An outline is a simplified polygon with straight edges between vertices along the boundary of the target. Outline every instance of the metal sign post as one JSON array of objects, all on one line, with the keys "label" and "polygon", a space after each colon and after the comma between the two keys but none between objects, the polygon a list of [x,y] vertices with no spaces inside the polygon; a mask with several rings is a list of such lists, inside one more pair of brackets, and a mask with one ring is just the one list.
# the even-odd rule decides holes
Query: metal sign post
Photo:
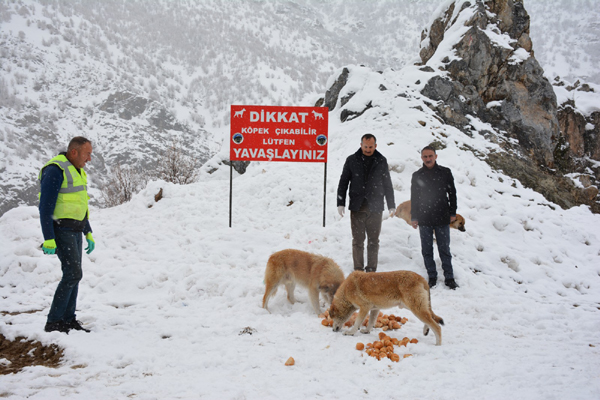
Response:
[{"label": "metal sign post", "polygon": [[324,166],[324,180],[323,199],[323,227],[325,227],[326,223],[326,197],[327,177],[327,164],[325,161]]},{"label": "metal sign post", "polygon": [[230,181],[229,200],[229,225],[230,229],[232,225],[232,196],[233,192],[232,185],[233,165],[230,161]]}]

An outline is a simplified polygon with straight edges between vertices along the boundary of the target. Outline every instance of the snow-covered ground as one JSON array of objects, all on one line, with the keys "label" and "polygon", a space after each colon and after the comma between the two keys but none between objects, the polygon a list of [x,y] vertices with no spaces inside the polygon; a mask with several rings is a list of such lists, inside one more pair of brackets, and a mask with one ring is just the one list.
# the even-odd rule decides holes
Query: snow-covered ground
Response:
[{"label": "snow-covered ground", "polygon": [[[565,211],[503,174],[494,172],[468,149],[484,153],[494,146],[474,129],[472,138],[439,123],[418,97],[417,68],[381,74],[353,66],[348,86],[362,82],[362,89],[350,100],[358,104],[370,97],[381,82],[387,87],[362,117],[340,124],[339,109],[330,114],[329,161],[327,165],[326,224],[323,228],[323,164],[298,163],[251,163],[245,175],[234,174],[232,228],[228,226],[229,169],[223,167],[212,174],[203,173],[199,182],[183,187],[155,180],[130,202],[112,209],[93,209],[91,219],[97,250],[84,257],[84,277],[79,287],[78,318],[92,333],[44,333],[43,326],[61,270],[57,257],[43,255],[37,208],[20,206],[0,217],[0,282],[1,310],[13,312],[0,320],[0,333],[11,339],[20,336],[65,348],[64,364],[58,368],[30,367],[17,374],[0,376],[0,396],[8,398],[153,399],[374,399],[600,399],[600,218],[581,206]],[[389,159],[397,204],[410,198],[410,175],[420,167],[419,149],[435,140],[444,144],[437,162],[452,169],[457,187],[459,212],[466,218],[466,232],[452,231],[453,265],[460,288],[453,292],[441,284],[431,291],[433,310],[444,318],[443,345],[436,348],[434,335],[422,336],[422,325],[408,310],[385,310],[410,320],[390,337],[419,339],[397,353],[414,355],[399,362],[379,361],[354,348],[357,342],[373,342],[380,331],[348,337],[323,326],[312,310],[305,289],[298,288],[295,295],[302,303],[288,304],[282,287],[270,302],[270,313],[261,308],[264,269],[270,253],[290,247],[332,257],[348,275],[352,270],[350,220],[337,214],[335,201],[337,184],[345,158],[358,149],[361,135],[370,131],[377,136],[378,150]],[[425,275],[417,232],[401,219],[383,216],[379,271],[410,270]],[[162,187],[165,197],[157,203],[153,197]],[[283,365],[290,356],[296,360],[294,366]]]}]

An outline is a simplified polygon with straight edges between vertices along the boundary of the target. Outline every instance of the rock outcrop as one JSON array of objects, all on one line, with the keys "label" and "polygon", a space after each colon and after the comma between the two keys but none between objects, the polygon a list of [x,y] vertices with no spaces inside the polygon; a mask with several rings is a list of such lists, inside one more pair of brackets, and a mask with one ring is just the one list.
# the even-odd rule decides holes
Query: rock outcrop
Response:
[{"label": "rock outcrop", "polygon": [[202,165],[210,156],[204,141],[207,132],[201,129],[193,131],[188,124],[180,122],[164,105],[151,99],[125,91],[112,92],[98,107],[96,111],[92,111],[92,121],[101,126],[107,132],[97,139],[95,154],[109,154],[105,158],[107,165],[113,166],[119,164],[135,165],[150,174],[156,169],[157,160],[167,152],[170,146],[180,147],[183,154],[197,160],[197,165]]},{"label": "rock outcrop", "polygon": [[[465,116],[469,114],[489,123],[518,140],[522,148],[540,164],[550,168],[554,167],[553,151],[560,132],[557,117],[557,101],[551,84],[543,75],[543,71],[533,55],[532,44],[529,35],[529,17],[522,2],[509,0],[484,1],[479,0],[472,3],[467,1],[456,1],[422,34],[423,46],[420,53],[422,64],[446,72],[430,80],[422,93],[434,100],[441,100],[445,103],[437,107],[438,114],[448,123],[460,129],[469,123]],[[448,32],[455,33],[461,28],[465,31],[461,39],[453,45],[454,57],[440,60],[434,57]],[[464,26],[453,26],[464,22]]]},{"label": "rock outcrop", "polygon": [[585,157],[600,160],[598,134],[598,113],[587,118],[568,103],[558,105],[553,85],[543,76],[543,71],[534,56],[532,41],[529,36],[529,17],[521,0],[470,1],[456,0],[422,33],[421,64],[437,73],[425,85],[422,94],[435,101],[431,106],[445,122],[467,132],[470,128],[467,116],[473,116],[489,124],[508,138],[517,139],[518,146],[508,141],[503,145],[507,153],[490,155],[486,161],[565,208],[581,204],[588,204],[594,212],[600,212],[598,197],[598,171],[580,178],[581,184],[575,184],[565,175],[577,171],[581,172],[598,163],[584,163]]},{"label": "rock outcrop", "polygon": [[[560,128],[560,136],[554,154],[558,170],[573,177],[583,188],[585,197],[590,201],[597,200],[600,183],[600,146],[600,97],[589,84],[581,84],[578,80],[574,85],[569,85],[557,78],[554,83],[556,90],[564,92],[564,100],[559,104],[557,116]],[[592,104],[591,110],[586,104]],[[579,103],[584,103],[581,107]]]},{"label": "rock outcrop", "polygon": [[[471,119],[477,119],[491,126],[495,132],[488,137],[486,133],[481,134],[501,147],[501,151],[493,151],[483,157],[488,164],[544,195],[547,199],[565,208],[586,204],[596,213],[600,213],[600,197],[598,193],[600,178],[600,106],[582,111],[575,100],[594,90],[590,85],[580,84],[569,86],[557,81],[554,87],[544,76],[544,72],[534,56],[533,46],[529,33],[529,17],[521,0],[456,0],[438,15],[422,34],[419,68],[427,77],[425,82],[417,81],[422,95],[431,100],[425,102],[443,122],[453,126],[471,137],[473,128]],[[355,89],[366,91],[362,85],[350,85],[354,69],[344,68],[317,105],[339,110],[342,122],[358,117],[372,105],[362,94],[360,102],[355,102]],[[557,86],[565,86],[564,90],[579,92],[571,95],[558,92]],[[587,99],[582,103],[587,104],[595,102]],[[383,85],[378,90],[387,90]]]},{"label": "rock outcrop", "polygon": [[147,114],[148,121],[151,125],[160,130],[166,130],[183,131],[184,129],[182,125],[176,121],[175,117],[163,106],[146,98],[126,92],[115,92],[109,96],[105,102],[98,109],[108,113],[117,114],[120,119],[131,120],[132,118]]},{"label": "rock outcrop", "polygon": [[[336,107],[340,93],[342,89],[346,84],[348,79],[349,73],[348,68],[343,68],[343,70],[334,83],[329,88],[326,92],[325,96],[324,101],[321,101],[321,104],[317,104],[316,106],[328,107],[329,111],[331,111]],[[342,103],[347,102],[348,98],[342,99]]]}]

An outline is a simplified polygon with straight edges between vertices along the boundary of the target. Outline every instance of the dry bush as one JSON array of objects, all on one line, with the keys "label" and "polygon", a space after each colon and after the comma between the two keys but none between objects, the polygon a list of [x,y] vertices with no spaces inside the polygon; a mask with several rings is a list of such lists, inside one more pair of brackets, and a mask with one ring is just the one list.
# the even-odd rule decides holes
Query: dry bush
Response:
[{"label": "dry bush", "polygon": [[128,166],[122,166],[119,162],[113,170],[109,180],[101,187],[102,201],[106,207],[113,207],[124,203],[130,201],[133,195],[144,189],[148,181],[147,176],[138,170]]},{"label": "dry bush", "polygon": [[196,171],[196,163],[192,156],[185,154],[185,153],[179,141],[173,141],[170,147],[163,153],[161,158],[158,160],[156,173],[158,178],[168,182],[184,185],[196,182],[198,178],[198,174]]},{"label": "dry bush", "polygon": [[139,169],[118,164],[112,169],[112,173],[109,178],[101,187],[101,194],[102,202],[105,207],[113,207],[124,203],[130,201],[133,195],[144,189],[147,184],[149,179],[154,177],[169,182],[182,185],[193,183],[197,181],[198,175],[194,159],[189,155],[185,154],[182,147],[178,141],[174,141],[162,154],[156,163],[156,170],[150,175]]}]

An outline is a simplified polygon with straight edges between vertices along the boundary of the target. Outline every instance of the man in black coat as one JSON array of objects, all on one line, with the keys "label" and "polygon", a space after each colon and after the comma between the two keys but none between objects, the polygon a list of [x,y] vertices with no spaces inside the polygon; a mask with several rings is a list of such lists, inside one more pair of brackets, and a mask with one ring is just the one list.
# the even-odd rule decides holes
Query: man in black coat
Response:
[{"label": "man in black coat", "polygon": [[437,275],[436,266],[433,256],[433,237],[434,231],[445,277],[445,284],[453,290],[458,287],[454,278],[451,260],[450,243],[450,223],[456,220],[457,199],[453,176],[450,169],[436,164],[437,155],[434,148],[426,145],[421,152],[421,158],[424,166],[412,175],[411,186],[411,223],[414,229],[419,228],[421,243],[421,249],[429,279],[429,286],[434,287],[437,282]]},{"label": "man in black coat", "polygon": [[[376,150],[377,145],[375,136],[371,134],[364,134],[361,140],[361,148],[355,153],[347,158],[339,181],[337,202],[339,214],[344,217],[346,194],[349,185],[349,209],[351,213],[352,246],[354,269],[369,272],[375,272],[377,268],[379,244],[379,238],[382,222],[382,212],[384,208],[383,199],[385,195],[390,216],[394,215],[395,207],[394,194],[386,158]],[[367,267],[364,266],[364,245],[365,237],[367,237]]]}]

